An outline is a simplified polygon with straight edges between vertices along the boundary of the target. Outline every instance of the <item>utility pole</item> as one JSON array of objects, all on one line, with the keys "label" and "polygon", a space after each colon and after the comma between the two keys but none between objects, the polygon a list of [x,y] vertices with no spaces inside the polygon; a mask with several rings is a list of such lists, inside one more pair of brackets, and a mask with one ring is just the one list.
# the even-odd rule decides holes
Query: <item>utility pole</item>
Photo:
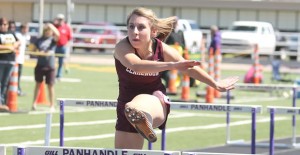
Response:
[{"label": "utility pole", "polygon": [[43,27],[44,15],[44,0],[40,0],[39,11],[39,35],[41,36],[43,31]]},{"label": "utility pole", "polygon": [[71,25],[72,21],[71,14],[73,11],[74,7],[74,3],[72,3],[72,0],[68,0],[66,1],[67,9],[67,24],[70,25]]},{"label": "utility pole", "polygon": [[[71,23],[72,25],[72,20],[71,15],[74,9],[74,3],[72,3],[72,0],[66,0],[67,10],[67,23],[72,29]],[[69,57],[69,54],[73,52],[72,49],[73,43],[74,42],[70,41],[67,47],[67,51],[66,54],[67,52],[67,57]]]}]

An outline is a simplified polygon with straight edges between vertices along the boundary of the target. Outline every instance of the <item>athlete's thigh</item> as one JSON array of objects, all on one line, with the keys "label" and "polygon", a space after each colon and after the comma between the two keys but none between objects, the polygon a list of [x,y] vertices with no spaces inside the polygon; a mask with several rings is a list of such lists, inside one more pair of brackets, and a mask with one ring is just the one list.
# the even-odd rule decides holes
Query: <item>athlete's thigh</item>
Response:
[{"label": "athlete's thigh", "polygon": [[128,106],[135,108],[151,115],[153,123],[153,127],[155,128],[161,125],[165,120],[167,116],[167,112],[166,107],[162,105],[159,99],[153,95],[145,94],[139,94],[141,95],[137,95],[131,102],[127,103]]},{"label": "athlete's thigh", "polygon": [[118,149],[142,149],[143,147],[144,139],[141,135],[137,133],[133,133],[121,131],[116,130],[115,135],[115,148]]}]

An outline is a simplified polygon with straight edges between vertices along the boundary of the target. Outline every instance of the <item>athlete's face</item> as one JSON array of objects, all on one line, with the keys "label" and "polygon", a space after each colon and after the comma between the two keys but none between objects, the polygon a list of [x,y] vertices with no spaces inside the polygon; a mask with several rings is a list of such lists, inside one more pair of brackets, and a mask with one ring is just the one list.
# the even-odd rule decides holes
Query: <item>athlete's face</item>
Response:
[{"label": "athlete's face", "polygon": [[151,27],[150,23],[148,19],[144,17],[136,15],[132,15],[129,20],[127,27],[129,40],[131,44],[134,48],[142,48],[149,44],[149,43],[151,40],[151,38],[154,34],[154,32]]}]

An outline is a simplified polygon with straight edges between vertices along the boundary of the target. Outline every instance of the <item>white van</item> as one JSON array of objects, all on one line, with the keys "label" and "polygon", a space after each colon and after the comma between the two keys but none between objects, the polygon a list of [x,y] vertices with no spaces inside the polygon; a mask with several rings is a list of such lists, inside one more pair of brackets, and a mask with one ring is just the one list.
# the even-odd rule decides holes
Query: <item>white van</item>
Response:
[{"label": "white van", "polygon": [[237,21],[233,22],[228,31],[224,31],[221,33],[222,41],[222,45],[221,49],[222,53],[252,53],[254,50],[254,45],[257,44],[259,53],[260,54],[264,55],[265,54],[271,54],[275,51],[276,43],[276,36],[274,32],[273,26],[269,23],[268,22],[250,21]]}]

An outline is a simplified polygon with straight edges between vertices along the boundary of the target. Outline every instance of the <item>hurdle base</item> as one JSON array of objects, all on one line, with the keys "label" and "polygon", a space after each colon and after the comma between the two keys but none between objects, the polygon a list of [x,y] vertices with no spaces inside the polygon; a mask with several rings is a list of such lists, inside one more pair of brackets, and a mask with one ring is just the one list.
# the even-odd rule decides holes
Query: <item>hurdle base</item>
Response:
[{"label": "hurdle base", "polygon": [[292,144],[292,147],[295,148],[300,148],[300,143],[296,143]]},{"label": "hurdle base", "polygon": [[227,146],[228,145],[231,145],[239,143],[245,143],[245,140],[241,139],[240,140],[236,140],[226,141]]}]

